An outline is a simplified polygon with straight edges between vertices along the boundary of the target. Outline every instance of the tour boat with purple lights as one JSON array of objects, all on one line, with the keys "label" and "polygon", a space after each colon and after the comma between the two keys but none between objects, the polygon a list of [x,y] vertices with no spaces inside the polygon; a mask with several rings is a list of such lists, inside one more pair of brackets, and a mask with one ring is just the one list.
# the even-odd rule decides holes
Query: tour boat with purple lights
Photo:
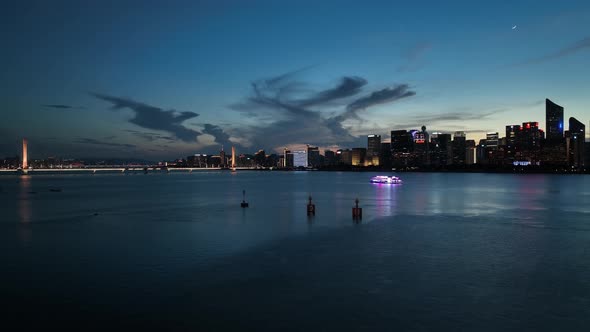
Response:
[{"label": "tour boat with purple lights", "polygon": [[399,177],[393,176],[372,176],[370,180],[371,183],[391,184],[400,184],[403,182],[402,181]]}]

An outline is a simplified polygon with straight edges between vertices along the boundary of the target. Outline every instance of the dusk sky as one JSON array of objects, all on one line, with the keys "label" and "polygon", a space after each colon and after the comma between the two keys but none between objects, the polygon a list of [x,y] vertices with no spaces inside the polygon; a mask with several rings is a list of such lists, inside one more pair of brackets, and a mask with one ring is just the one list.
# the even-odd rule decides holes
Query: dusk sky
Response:
[{"label": "dusk sky", "polygon": [[392,129],[418,129],[424,124],[429,132],[467,131],[467,139],[482,139],[487,131],[498,131],[503,137],[505,125],[537,120],[545,130],[544,98],[548,98],[565,108],[566,127],[571,115],[588,126],[590,119],[590,1],[580,1],[258,1],[55,1],[14,2],[2,5],[1,17],[0,138],[0,157],[17,155],[21,138],[28,137],[30,157],[122,157],[154,160],[182,157],[196,153],[217,153],[223,145],[227,151],[235,144],[239,152],[278,151],[285,146],[311,144],[326,148],[366,146],[366,134],[380,134],[385,141]]}]

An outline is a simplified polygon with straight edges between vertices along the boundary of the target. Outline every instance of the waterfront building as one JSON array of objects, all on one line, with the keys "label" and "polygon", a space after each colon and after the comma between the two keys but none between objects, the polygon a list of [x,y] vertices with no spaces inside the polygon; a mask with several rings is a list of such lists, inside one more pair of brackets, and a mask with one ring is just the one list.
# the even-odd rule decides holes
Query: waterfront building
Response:
[{"label": "waterfront building", "polygon": [[391,132],[391,145],[392,165],[396,167],[404,166],[408,166],[408,162],[410,158],[410,154],[413,149],[413,143],[411,134],[406,130],[395,130]]},{"label": "waterfront building", "polygon": [[317,167],[321,166],[319,148],[308,145],[307,146],[307,150],[308,166],[311,167],[317,168]]},{"label": "waterfront building", "polygon": [[307,151],[303,150],[297,150],[293,151],[293,167],[298,168],[298,167],[302,167],[307,168],[308,166]]},{"label": "waterfront building", "polygon": [[461,131],[456,131],[453,136],[452,147],[452,155],[453,165],[466,165],[466,137],[465,132]]},{"label": "waterfront building", "polygon": [[349,149],[341,149],[337,150],[336,155],[337,163],[340,164],[348,165],[352,165],[352,151]]},{"label": "waterfront building", "polygon": [[585,125],[573,117],[569,117],[569,137],[567,140],[567,148],[569,160],[569,164],[576,167],[585,167]]},{"label": "waterfront building", "polygon": [[550,100],[546,98],[546,121],[547,139],[548,143],[556,144],[560,143],[563,137],[563,133],[564,129],[563,127],[564,117],[564,108],[561,106],[556,104]]},{"label": "waterfront building", "polygon": [[286,168],[290,168],[294,167],[294,160],[293,153],[289,150],[286,148],[284,148],[283,155],[283,163],[284,161],[283,167]]},{"label": "waterfront building", "polygon": [[476,163],[476,145],[475,140],[466,140],[466,151],[465,164],[468,165],[472,165]]},{"label": "waterfront building", "polygon": [[390,169],[391,167],[391,146],[390,142],[382,142],[381,145],[381,149],[379,165],[385,168]]},{"label": "waterfront building", "polygon": [[336,164],[336,159],[335,152],[330,150],[325,150],[324,153],[324,164],[328,166],[331,166]]},{"label": "waterfront building", "polygon": [[380,162],[381,146],[381,136],[373,134],[367,136],[367,147],[365,161],[365,166],[379,166]]},{"label": "waterfront building", "polygon": [[352,151],[351,158],[351,162],[352,166],[364,166],[365,164],[365,158],[367,151],[367,149],[363,148],[353,148]]}]

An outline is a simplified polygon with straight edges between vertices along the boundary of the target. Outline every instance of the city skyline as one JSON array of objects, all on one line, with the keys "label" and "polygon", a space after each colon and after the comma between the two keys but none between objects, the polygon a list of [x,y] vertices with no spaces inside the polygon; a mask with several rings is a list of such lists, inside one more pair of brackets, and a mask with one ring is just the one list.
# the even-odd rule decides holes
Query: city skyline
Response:
[{"label": "city skyline", "polygon": [[573,117],[589,125],[590,113],[587,57],[590,50],[590,38],[584,28],[590,16],[590,4],[574,0],[555,6],[528,1],[492,6],[464,2],[397,5],[376,0],[369,5],[334,6],[331,2],[286,4],[261,1],[248,4],[236,2],[188,4],[174,1],[171,6],[112,2],[84,5],[74,2],[61,1],[17,6],[3,15],[6,51],[0,56],[7,69],[1,81],[0,153],[4,156],[14,155],[23,136],[29,140],[31,156],[117,157],[128,156],[152,160],[175,158],[199,152],[218,153],[221,146],[237,146],[239,150],[254,152],[260,149],[279,153],[284,146],[309,144],[325,148],[366,146],[366,134],[380,134],[386,141],[391,130],[428,128],[429,132],[465,131],[469,139],[480,140],[489,132],[502,132],[505,125],[535,121],[545,130],[545,97],[564,107],[565,119]]}]

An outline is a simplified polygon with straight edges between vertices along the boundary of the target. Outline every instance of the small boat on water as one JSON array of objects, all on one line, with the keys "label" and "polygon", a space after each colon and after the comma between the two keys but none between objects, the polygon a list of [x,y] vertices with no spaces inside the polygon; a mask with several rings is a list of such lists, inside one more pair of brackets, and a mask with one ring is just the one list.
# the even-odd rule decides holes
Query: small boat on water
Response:
[{"label": "small boat on water", "polygon": [[372,176],[370,180],[371,183],[375,183],[392,184],[400,184],[403,182],[402,181],[399,177],[393,176]]}]

